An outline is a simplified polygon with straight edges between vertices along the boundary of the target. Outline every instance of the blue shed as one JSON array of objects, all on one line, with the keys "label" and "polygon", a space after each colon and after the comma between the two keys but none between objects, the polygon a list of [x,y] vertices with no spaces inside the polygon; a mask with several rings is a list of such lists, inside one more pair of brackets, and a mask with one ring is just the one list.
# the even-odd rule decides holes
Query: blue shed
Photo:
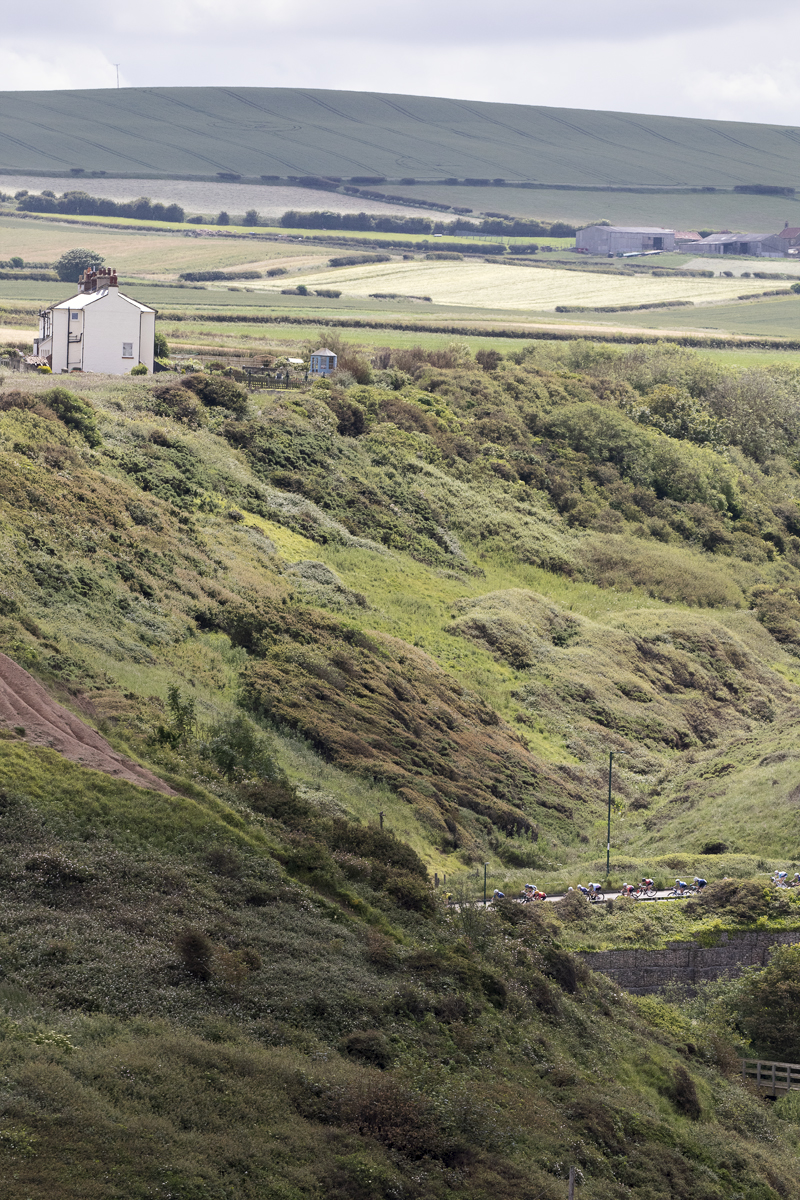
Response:
[{"label": "blue shed", "polygon": [[323,348],[312,353],[310,357],[310,366],[309,371],[310,375],[326,376],[337,369],[337,356],[333,351]]}]

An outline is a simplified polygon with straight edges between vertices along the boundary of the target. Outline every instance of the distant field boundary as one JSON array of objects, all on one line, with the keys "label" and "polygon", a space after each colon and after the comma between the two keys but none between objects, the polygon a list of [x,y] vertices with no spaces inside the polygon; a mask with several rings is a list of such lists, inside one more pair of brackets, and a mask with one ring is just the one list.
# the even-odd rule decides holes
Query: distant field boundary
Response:
[{"label": "distant field boundary", "polygon": [[159,313],[159,320],[179,322],[284,325],[386,330],[410,332],[449,334],[474,337],[505,338],[512,340],[552,340],[565,341],[580,340],[626,344],[644,344],[655,340],[665,341],[690,348],[733,349],[742,348],[800,351],[800,340],[786,340],[751,337],[747,335],[731,335],[727,337],[661,333],[657,331],[632,333],[573,330],[537,329],[526,330],[505,328],[496,329],[391,321],[372,321],[363,319],[294,317],[220,313],[208,314],[190,314],[164,311]]},{"label": "distant field boundary", "polygon": [[[198,238],[229,238],[256,241],[298,240],[336,246],[353,244],[395,246],[399,249],[427,250],[457,246],[466,253],[484,254],[497,252],[497,235],[486,235],[485,240],[479,240],[480,235],[466,235],[475,240],[465,244],[460,235],[432,235],[422,240],[418,234],[382,233],[377,230],[366,236],[362,231],[329,231],[277,226],[219,226],[145,220],[134,218],[87,216],[72,214],[41,214],[13,211],[3,215],[11,219],[43,221],[53,223],[149,233],[169,233]],[[526,244],[549,240],[543,236],[514,238],[515,244]]]},{"label": "distant field boundary", "polygon": [[[688,348],[734,350],[743,348],[800,352],[800,339],[783,339],[731,334],[727,336],[667,333],[656,330],[631,332],[576,329],[533,328],[527,329],[478,327],[427,322],[394,321],[339,317],[312,317],[281,315],[259,315],[248,313],[191,313],[163,310],[158,313],[158,321],[186,322],[197,324],[243,324],[380,330],[442,334],[522,341],[574,341],[578,340],[615,344],[647,344],[655,341],[668,342]],[[27,318],[35,328],[38,307],[0,303],[0,320]]]}]

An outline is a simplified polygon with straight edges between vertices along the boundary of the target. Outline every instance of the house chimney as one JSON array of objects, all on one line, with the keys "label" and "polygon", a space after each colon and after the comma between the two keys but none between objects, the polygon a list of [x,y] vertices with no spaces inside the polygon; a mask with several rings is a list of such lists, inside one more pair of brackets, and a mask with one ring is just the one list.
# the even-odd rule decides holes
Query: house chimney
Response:
[{"label": "house chimney", "polygon": [[785,223],[784,227],[785,229],[789,227],[789,223],[788,219]]}]

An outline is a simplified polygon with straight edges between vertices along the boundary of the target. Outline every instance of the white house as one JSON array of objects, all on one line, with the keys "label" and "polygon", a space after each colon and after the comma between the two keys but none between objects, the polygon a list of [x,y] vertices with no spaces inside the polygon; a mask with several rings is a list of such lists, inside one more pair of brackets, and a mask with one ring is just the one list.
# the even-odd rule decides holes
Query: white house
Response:
[{"label": "white house", "polygon": [[673,251],[675,243],[674,230],[658,227],[637,227],[591,226],[576,232],[576,247],[593,254],[612,255],[628,253],[644,253],[650,251]]},{"label": "white house", "polygon": [[321,348],[311,354],[310,359],[309,375],[326,376],[337,369],[337,355],[332,351],[325,348]]},{"label": "white house", "polygon": [[142,362],[152,373],[154,357],[155,310],[119,292],[116,273],[111,268],[87,268],[79,281],[79,293],[40,312],[39,338],[34,339],[34,354],[44,357],[54,374],[75,370],[121,375]]}]

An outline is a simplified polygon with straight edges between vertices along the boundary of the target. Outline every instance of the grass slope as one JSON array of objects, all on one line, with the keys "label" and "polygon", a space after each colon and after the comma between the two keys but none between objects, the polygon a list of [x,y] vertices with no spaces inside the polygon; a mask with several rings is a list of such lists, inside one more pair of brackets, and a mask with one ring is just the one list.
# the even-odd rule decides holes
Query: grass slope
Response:
[{"label": "grass slope", "polygon": [[727,186],[754,182],[791,186],[798,182],[796,151],[798,130],[777,126],[585,110],[559,109],[439,98],[291,89],[227,88],[132,88],[2,93],[1,166],[8,171],[68,172],[74,168],[120,174],[213,176],[222,171],[253,177],[298,175],[462,177],[526,179],[558,184]]},{"label": "grass slope", "polygon": [[[743,1089],[730,1028],[651,999],[636,1002],[584,968],[572,949],[714,938],[757,917],[760,927],[796,928],[797,904],[763,897],[766,870],[797,856],[795,749],[800,710],[800,549],[797,375],[792,367],[729,370],[675,347],[543,346],[478,361],[463,347],[366,352],[337,341],[343,372],[304,391],[246,397],[221,376],[69,379],[85,400],[68,402],[45,376],[0,374],[0,647],[123,750],[170,781],[177,794],[167,798],[65,762],[12,728],[0,735],[0,1071],[0,1166],[21,1198],[194,1197],[198,1200],[467,1200],[563,1197],[569,1165],[577,1165],[594,1200],[796,1196],[797,1129]],[[517,890],[532,874],[548,888],[602,872],[607,751],[615,749],[613,875],[697,870],[740,879],[715,908],[595,913],[568,903],[549,915],[511,904],[488,912],[470,902],[484,883]],[[440,905],[434,875],[465,901],[457,910]]]}]

